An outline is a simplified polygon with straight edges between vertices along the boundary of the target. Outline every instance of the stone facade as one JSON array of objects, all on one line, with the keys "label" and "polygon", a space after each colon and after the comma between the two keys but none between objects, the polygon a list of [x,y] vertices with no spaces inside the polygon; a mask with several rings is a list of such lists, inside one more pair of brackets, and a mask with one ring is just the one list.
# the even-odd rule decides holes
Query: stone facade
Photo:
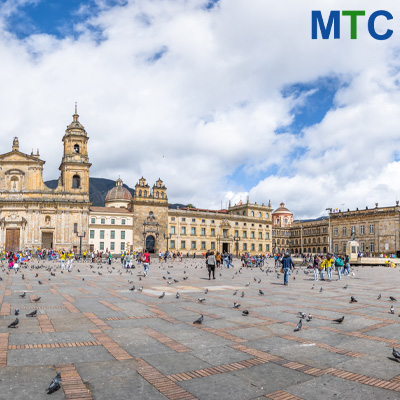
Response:
[{"label": "stone facade", "polygon": [[[41,160],[39,154],[25,154],[20,151],[18,138],[14,138],[12,150],[0,156],[0,247],[8,251],[13,251],[38,248],[73,249],[77,250],[79,246],[79,235],[87,233],[89,212],[89,171],[90,165],[87,152],[87,144],[88,138],[75,110],[73,121],[67,128],[63,137],[64,151],[60,168],[60,175],[57,188],[52,190],[44,184],[42,175],[45,161]],[[88,247],[88,238],[86,234],[82,241],[83,247]]]}]

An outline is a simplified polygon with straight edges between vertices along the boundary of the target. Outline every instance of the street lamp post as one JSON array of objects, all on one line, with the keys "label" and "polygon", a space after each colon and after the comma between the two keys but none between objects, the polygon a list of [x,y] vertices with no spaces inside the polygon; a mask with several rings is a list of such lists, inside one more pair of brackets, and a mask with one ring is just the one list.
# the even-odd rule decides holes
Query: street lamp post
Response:
[{"label": "street lamp post", "polygon": [[302,225],[300,226],[301,230],[301,256],[303,256],[303,238],[302,233],[303,227]]},{"label": "street lamp post", "polygon": [[233,239],[235,243],[236,252],[236,256],[238,259],[238,253],[239,245],[240,237],[238,236],[234,236]]},{"label": "street lamp post", "polygon": [[330,215],[331,211],[332,213],[332,208],[326,208],[327,211],[329,211],[328,225],[329,235],[329,252],[330,254],[332,250],[331,249],[332,245],[331,247],[331,232]]},{"label": "street lamp post", "polygon": [[79,257],[81,260],[82,254],[82,238],[84,238],[86,234],[86,230],[83,234],[84,235],[79,235],[77,231],[77,237],[79,237],[80,241],[80,250]]},{"label": "street lamp post", "polygon": [[167,234],[166,236],[165,232],[163,235],[165,240],[166,238],[167,242],[167,249],[166,249],[168,253],[169,247],[169,241],[172,237],[172,233]]}]

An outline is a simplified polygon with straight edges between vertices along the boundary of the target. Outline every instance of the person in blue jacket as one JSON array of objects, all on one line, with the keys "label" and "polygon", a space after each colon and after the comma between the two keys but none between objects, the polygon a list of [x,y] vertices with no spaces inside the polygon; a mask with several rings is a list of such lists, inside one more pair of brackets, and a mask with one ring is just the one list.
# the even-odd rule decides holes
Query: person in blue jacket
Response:
[{"label": "person in blue jacket", "polygon": [[282,259],[281,264],[282,262],[282,267],[284,274],[284,285],[288,285],[289,284],[288,282],[290,271],[291,269],[295,267],[293,262],[291,258],[289,253],[286,253]]}]

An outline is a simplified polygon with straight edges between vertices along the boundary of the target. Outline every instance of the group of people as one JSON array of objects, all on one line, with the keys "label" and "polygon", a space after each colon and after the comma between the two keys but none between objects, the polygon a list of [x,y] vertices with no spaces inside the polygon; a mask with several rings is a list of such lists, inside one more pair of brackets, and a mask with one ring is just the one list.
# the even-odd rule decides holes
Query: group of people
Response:
[{"label": "group of people", "polygon": [[332,281],[332,272],[335,268],[338,274],[338,279],[341,280],[341,274],[350,275],[350,259],[348,255],[339,255],[327,254],[326,256],[322,255],[322,256],[315,255],[313,263],[314,277],[315,281],[321,280],[325,280],[324,272],[326,272],[328,281]]}]

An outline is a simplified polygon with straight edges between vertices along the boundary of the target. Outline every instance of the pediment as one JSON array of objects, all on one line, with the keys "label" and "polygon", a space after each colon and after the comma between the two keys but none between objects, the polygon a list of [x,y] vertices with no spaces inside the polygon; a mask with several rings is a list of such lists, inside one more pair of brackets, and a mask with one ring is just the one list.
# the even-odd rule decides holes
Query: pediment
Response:
[{"label": "pediment", "polygon": [[41,165],[42,165],[46,162],[34,156],[29,155],[18,151],[12,151],[7,153],[0,155],[0,163],[11,162],[16,162],[35,163]]}]

